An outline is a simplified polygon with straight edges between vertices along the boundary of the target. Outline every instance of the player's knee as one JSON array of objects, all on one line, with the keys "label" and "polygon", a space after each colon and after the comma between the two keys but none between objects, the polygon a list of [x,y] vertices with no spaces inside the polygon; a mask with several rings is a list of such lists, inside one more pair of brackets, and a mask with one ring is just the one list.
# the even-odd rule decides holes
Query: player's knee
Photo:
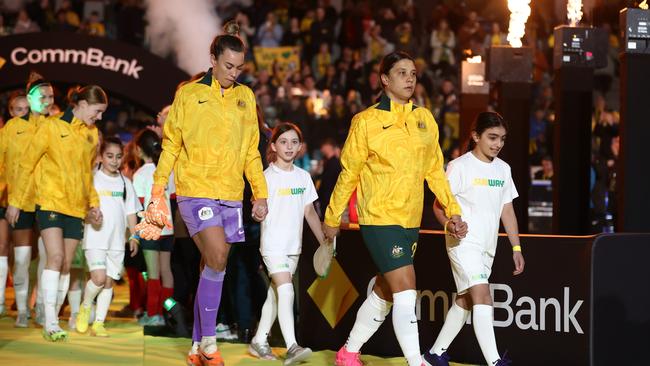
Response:
[{"label": "player's knee", "polygon": [[225,255],[221,253],[215,253],[206,258],[206,263],[209,267],[215,271],[220,272],[224,271],[226,267],[227,261],[227,255]]},{"label": "player's knee", "polygon": [[[61,270],[63,269],[64,261],[64,255],[61,253],[51,253],[47,255],[47,267]],[[69,271],[69,267],[68,265],[68,269]]]},{"label": "player's knee", "polygon": [[94,285],[100,287],[105,285],[106,277],[106,275],[102,273],[98,273],[98,271],[94,271],[92,272],[91,273],[91,279]]}]

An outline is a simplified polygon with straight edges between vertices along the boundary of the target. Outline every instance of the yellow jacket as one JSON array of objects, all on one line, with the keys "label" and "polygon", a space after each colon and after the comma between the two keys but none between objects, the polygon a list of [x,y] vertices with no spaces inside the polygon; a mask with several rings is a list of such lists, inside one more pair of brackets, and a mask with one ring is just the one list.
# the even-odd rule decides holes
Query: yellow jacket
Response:
[{"label": "yellow jacket", "polygon": [[244,182],[243,177],[244,173],[251,186],[255,198],[268,198],[267,187],[263,172],[260,154],[258,150],[259,132],[254,94],[247,86],[236,84],[225,90],[223,97],[220,85],[209,70],[203,78],[185,85],[178,90],[165,123],[162,146],[163,150],[154,175],[154,186],[166,186],[172,169],[175,177],[176,194],[180,196],[196,197],[237,201],[243,199]]},{"label": "yellow jacket", "polygon": [[34,177],[36,196],[35,200],[42,210],[52,211],[83,219],[90,207],[99,207],[99,198],[93,184],[92,170],[96,156],[98,141],[98,132],[95,126],[89,127],[82,121],[74,118],[71,108],[64,112],[49,118],[39,125],[20,162],[18,170],[15,189],[10,186],[9,197],[9,204],[16,207],[20,207],[30,199],[28,190],[23,189],[34,174],[35,168],[38,172]]},{"label": "yellow jacket", "polygon": [[437,125],[429,110],[414,105],[410,102],[403,106],[393,102],[383,94],[379,103],[355,115],[341,155],[342,172],[340,174],[326,211],[325,224],[337,228],[340,224],[341,216],[353,191],[357,188],[359,223],[363,225],[397,225],[407,228],[416,228],[420,226],[423,206],[423,183],[425,179],[442,206],[446,208],[446,215],[460,215],[461,209],[452,194],[443,167],[444,160],[438,142],[439,135]]},{"label": "yellow jacket", "polygon": [[[22,117],[15,117],[9,120],[0,131],[0,168],[1,172],[0,183],[0,189],[2,189],[2,198],[0,201],[0,206],[7,207],[7,197],[10,191],[17,188],[17,174],[19,165],[23,158],[26,149],[39,125],[47,118],[41,115],[36,116],[31,113]],[[22,210],[32,212],[35,210],[35,195],[33,181],[32,179],[27,186],[28,195],[24,203],[20,206],[15,206]]]}]

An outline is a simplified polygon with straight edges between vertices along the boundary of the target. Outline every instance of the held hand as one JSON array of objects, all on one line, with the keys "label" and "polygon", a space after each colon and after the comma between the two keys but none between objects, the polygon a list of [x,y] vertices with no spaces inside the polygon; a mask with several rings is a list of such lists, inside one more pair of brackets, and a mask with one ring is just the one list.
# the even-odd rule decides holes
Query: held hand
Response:
[{"label": "held hand", "polygon": [[461,217],[458,215],[453,215],[451,218],[451,222],[449,226],[453,226],[452,231],[451,233],[454,238],[459,239],[463,239],[467,234],[468,230],[468,226],[466,222],[462,221]]},{"label": "held hand", "polygon": [[97,227],[101,226],[101,225],[103,221],[103,215],[100,209],[96,207],[93,207],[88,211],[87,218],[89,222],[92,226]]},{"label": "held hand", "polygon": [[18,220],[20,214],[20,210],[16,207],[10,205],[9,207],[8,205],[6,212],[5,217],[10,225],[13,227],[16,223]]},{"label": "held hand", "polygon": [[157,240],[160,238],[163,228],[157,225],[149,223],[144,220],[135,226],[136,231],[142,239],[151,240]]},{"label": "held hand", "polygon": [[515,268],[514,272],[513,270],[513,275],[518,275],[524,272],[525,262],[522,252],[518,251],[514,251],[513,254],[513,260]]},{"label": "held hand", "polygon": [[339,234],[339,228],[335,227],[332,227],[324,223],[323,223],[322,227],[326,242],[327,241],[333,241],[335,237]]},{"label": "held hand", "polygon": [[267,201],[264,197],[264,199],[258,199],[253,201],[252,214],[253,219],[254,219],[259,222],[263,221],[268,213]]},{"label": "held hand", "polygon": [[133,257],[137,254],[138,250],[139,242],[135,239],[130,239],[129,242],[130,256]]}]

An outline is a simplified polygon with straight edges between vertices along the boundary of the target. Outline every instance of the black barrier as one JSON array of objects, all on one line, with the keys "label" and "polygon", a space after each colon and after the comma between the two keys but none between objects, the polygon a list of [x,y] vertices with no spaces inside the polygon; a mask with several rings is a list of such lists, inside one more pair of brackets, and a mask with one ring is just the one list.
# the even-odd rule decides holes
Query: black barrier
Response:
[{"label": "black barrier", "polygon": [[0,91],[24,86],[30,71],[35,70],[41,73],[48,81],[85,84],[98,84],[111,93],[116,93],[138,104],[152,112],[158,111],[164,106],[171,103],[178,83],[189,78],[187,74],[168,61],[150,53],[146,49],[101,37],[96,37],[64,32],[42,32],[0,37]]},{"label": "black barrier", "polygon": [[[591,249],[594,237],[540,236],[521,236],[527,266],[523,275],[513,277],[512,253],[506,237],[500,237],[492,275],[490,279],[495,305],[494,315],[497,344],[501,352],[506,350],[516,364],[529,366],[553,364],[570,365],[588,365],[589,357]],[[365,299],[375,268],[357,230],[343,230],[337,242],[337,258],[329,277],[323,281],[317,281],[310,261],[317,244],[310,233],[306,234],[300,266],[300,322],[299,333],[301,344],[317,349],[337,350],[344,344],[354,322],[357,310]],[[417,310],[422,351],[431,347],[442,326],[447,309],[452,305],[455,288],[448,258],[446,254],[443,235],[429,231],[421,231],[415,261],[418,295]],[[485,363],[475,338],[472,327],[468,324],[462,330],[448,351],[454,361],[469,363]],[[394,336],[390,315],[379,330],[363,348],[362,353],[384,356],[398,356],[402,354]]]},{"label": "black barrier", "polygon": [[650,362],[647,350],[650,343],[650,291],[648,262],[650,258],[650,234],[616,234],[599,236],[594,243],[592,253],[592,311],[591,356],[592,366],[616,365],[648,365]]}]

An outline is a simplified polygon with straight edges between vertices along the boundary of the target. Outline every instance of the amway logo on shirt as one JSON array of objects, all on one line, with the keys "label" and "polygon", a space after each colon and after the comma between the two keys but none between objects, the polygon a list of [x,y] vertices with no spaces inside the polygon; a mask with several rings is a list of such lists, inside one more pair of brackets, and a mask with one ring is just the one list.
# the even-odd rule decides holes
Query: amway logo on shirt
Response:
[{"label": "amway logo on shirt", "polygon": [[103,69],[121,73],[135,79],[139,79],[139,72],[143,72],[143,66],[138,65],[138,59],[126,60],[109,55],[105,55],[103,50],[96,48],[90,47],[86,50],[68,49],[33,49],[29,50],[24,47],[17,47],[11,51],[11,60],[15,65],[20,66],[27,64],[52,63],[65,63],[80,64],[93,67],[99,67]]}]

